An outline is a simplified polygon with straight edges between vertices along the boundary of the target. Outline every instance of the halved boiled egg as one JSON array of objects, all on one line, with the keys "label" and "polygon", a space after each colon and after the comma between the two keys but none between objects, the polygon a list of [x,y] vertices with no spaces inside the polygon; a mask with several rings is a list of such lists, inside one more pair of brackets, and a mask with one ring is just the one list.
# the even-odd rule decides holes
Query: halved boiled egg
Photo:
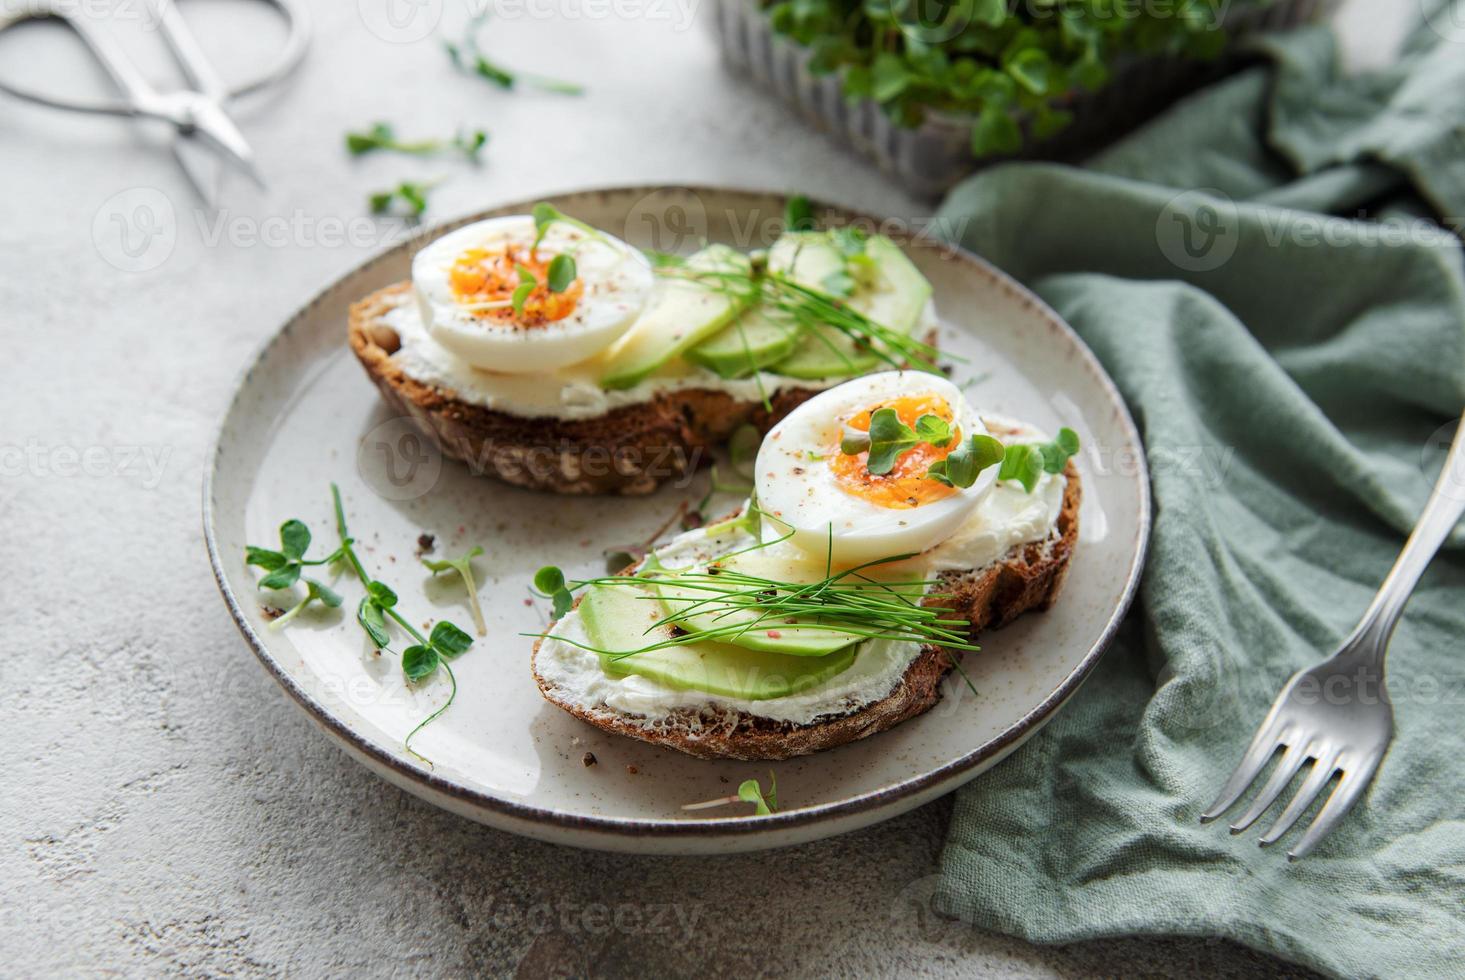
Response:
[{"label": "halved boiled egg", "polygon": [[[892,371],[859,378],[828,390],[803,403],[772,429],[762,443],[756,462],[756,502],[775,531],[792,534],[791,543],[819,558],[831,553],[834,564],[842,566],[924,552],[955,532],[995,482],[997,467],[986,468],[969,488],[956,488],[927,476],[931,464],[947,456],[972,435],[990,434],[959,388],[943,377],[925,373]],[[919,441],[900,454],[888,472],[876,475],[868,470],[868,452],[845,454],[840,447],[846,429],[868,432],[873,414],[884,407],[893,410],[901,422],[914,429],[922,416],[933,415],[949,425],[951,437],[943,446]]]},{"label": "halved boiled egg", "polygon": [[[536,246],[537,228],[531,215],[515,215],[473,223],[432,242],[414,257],[412,278],[424,322],[435,340],[478,369],[506,373],[544,372],[582,361],[599,353],[631,326],[650,299],[654,282],[650,265],[637,250],[608,234],[590,232],[567,222],[553,222]],[[561,254],[574,259],[575,277],[558,291],[551,289],[550,264]]]}]

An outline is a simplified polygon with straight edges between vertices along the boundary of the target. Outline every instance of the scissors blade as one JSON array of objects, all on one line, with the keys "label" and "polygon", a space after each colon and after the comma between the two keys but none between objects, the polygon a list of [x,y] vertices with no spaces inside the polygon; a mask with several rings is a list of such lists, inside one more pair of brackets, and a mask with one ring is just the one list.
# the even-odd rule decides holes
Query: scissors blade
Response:
[{"label": "scissors blade", "polygon": [[266,186],[255,165],[253,152],[237,127],[220,105],[214,100],[204,97],[192,99],[189,106],[190,126],[187,131],[180,131],[180,137],[194,137],[214,150],[224,160],[248,176],[263,190]]},{"label": "scissors blade", "polygon": [[223,159],[213,146],[202,143],[194,137],[180,134],[173,140],[173,150],[175,157],[207,207],[217,208],[220,198],[220,187],[225,164]]}]

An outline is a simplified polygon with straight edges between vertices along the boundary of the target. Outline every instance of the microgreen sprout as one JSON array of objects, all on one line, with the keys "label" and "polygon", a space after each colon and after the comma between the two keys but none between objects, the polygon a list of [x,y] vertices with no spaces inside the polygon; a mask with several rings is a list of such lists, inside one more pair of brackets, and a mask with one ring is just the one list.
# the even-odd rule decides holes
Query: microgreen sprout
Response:
[{"label": "microgreen sprout", "polygon": [[460,42],[445,42],[445,48],[454,65],[461,70],[473,73],[505,90],[513,90],[521,83],[547,91],[569,95],[584,94],[583,86],[545,76],[514,70],[491,61],[479,50],[477,38],[488,17],[488,12],[484,11],[470,21]]},{"label": "microgreen sprout", "polygon": [[269,628],[276,629],[281,628],[293,619],[313,601],[319,601],[328,608],[336,608],[340,606],[343,600],[341,596],[325,585],[317,580],[304,578],[308,593],[293,607],[271,623]]},{"label": "microgreen sprout", "polygon": [[555,256],[550,263],[547,273],[547,287],[551,293],[562,293],[572,285],[577,276],[577,265],[573,256],[563,253]]},{"label": "microgreen sprout", "polygon": [[460,130],[451,140],[431,139],[412,141],[405,141],[398,138],[393,127],[386,122],[376,122],[366,131],[346,133],[345,144],[349,153],[358,156],[381,150],[421,156],[433,155],[447,151],[461,151],[469,161],[477,162],[481,151],[488,139],[487,133],[479,129],[466,133]]},{"label": "microgreen sprout", "polygon": [[515,263],[515,269],[519,277],[519,282],[514,291],[511,298],[511,305],[516,315],[522,315],[526,301],[538,284],[538,280],[529,269],[521,264]]},{"label": "microgreen sprout", "polygon": [[895,410],[887,407],[878,409],[872,414],[868,431],[862,431],[847,425],[843,429],[840,446],[842,454],[851,455],[868,452],[867,469],[874,475],[887,475],[893,468],[899,456],[922,443],[943,447],[950,443],[954,433],[949,422],[934,414],[924,414],[918,418],[914,428],[902,422]]},{"label": "microgreen sprout", "polygon": [[531,213],[536,229],[536,236],[532,245],[532,250],[537,250],[551,226],[557,222],[567,224],[583,232],[593,240],[604,242],[608,241],[599,230],[584,222],[565,214],[546,202],[539,202],[532,207]]},{"label": "microgreen sprout", "polygon": [[770,769],[770,788],[765,796],[757,779],[748,779],[741,783],[736,794],[700,802],[682,805],[682,809],[690,811],[714,808],[742,802],[755,805],[753,815],[760,816],[770,815],[778,810],[776,776]]},{"label": "microgreen sprout", "polygon": [[487,636],[487,626],[477,594],[477,587],[471,565],[471,560],[484,554],[483,547],[476,546],[459,558],[437,560],[422,558],[423,565],[435,574],[450,571],[457,571],[464,585],[468,596],[470,610],[479,636]]},{"label": "microgreen sprout", "polygon": [[550,599],[553,605],[553,619],[560,619],[569,611],[573,604],[573,598],[562,570],[555,566],[544,566],[534,575],[534,587],[542,597]]},{"label": "microgreen sprout", "polygon": [[339,551],[319,560],[308,560],[304,556],[311,542],[311,534],[307,526],[299,520],[291,519],[282,524],[279,530],[281,545],[279,551],[252,546],[246,546],[246,564],[264,569],[267,573],[258,583],[260,588],[275,590],[289,588],[299,580],[303,568],[330,564],[341,556]]},{"label": "microgreen sprout", "polygon": [[429,192],[440,183],[441,179],[422,182],[404,181],[390,189],[374,193],[369,196],[369,204],[373,214],[386,214],[392,211],[395,203],[400,202],[404,207],[408,217],[419,218],[427,209]]},{"label": "microgreen sprout", "polygon": [[[998,480],[1016,480],[1031,494],[1043,473],[1056,474],[1062,471],[1069,458],[1080,450],[1077,434],[1065,426],[1052,441],[1041,444],[1017,444],[1005,447],[998,439],[984,433],[971,435],[945,457],[932,463],[925,476],[949,486],[967,488],[972,486],[981,472],[999,463]],[[899,456],[923,443],[944,449],[956,435],[950,422],[932,414],[923,414],[912,428],[901,421],[894,409],[882,408],[872,413],[868,432],[846,425],[842,430],[840,451],[851,456],[867,451],[867,470],[875,476],[891,473]]]},{"label": "microgreen sprout", "polygon": [[[245,563],[263,568],[269,573],[259,581],[260,588],[275,589],[291,586],[301,578],[300,568],[343,561],[362,584],[365,592],[357,607],[356,620],[376,648],[390,652],[391,635],[388,620],[395,622],[415,642],[402,651],[401,666],[408,681],[417,682],[429,677],[441,666],[452,684],[448,700],[419,723],[404,739],[404,749],[421,758],[410,746],[414,736],[448,709],[456,698],[457,682],[447,661],[465,652],[474,640],[450,621],[439,621],[425,638],[397,609],[398,597],[390,587],[370,576],[357,555],[346,522],[340,490],[333,482],[331,488],[339,547],[324,559],[310,560],[304,558],[312,537],[307,526],[299,520],[288,520],[280,528],[281,546],[279,551],[247,545]],[[332,609],[341,606],[344,598],[322,583],[306,578],[307,595],[301,602],[274,621],[273,626],[283,626],[314,600]],[[464,571],[465,581],[471,578],[471,572]],[[466,564],[472,553],[459,560]],[[458,568],[454,561],[445,564]]]},{"label": "microgreen sprout", "polygon": [[947,485],[963,489],[972,486],[981,472],[991,466],[1004,460],[1005,450],[1001,442],[989,435],[973,433],[943,459],[933,462],[928,469],[926,476]]},{"label": "microgreen sprout", "polygon": [[816,226],[812,206],[807,196],[799,194],[788,197],[785,207],[784,225],[786,231],[810,231]]},{"label": "microgreen sprout", "polygon": [[1054,474],[1061,473],[1069,459],[1079,451],[1079,438],[1072,429],[1065,427],[1060,429],[1054,439],[1046,443],[1038,444],[1014,445],[1007,447],[998,476],[999,480],[1018,480],[1028,492],[1032,492],[1043,473]]}]

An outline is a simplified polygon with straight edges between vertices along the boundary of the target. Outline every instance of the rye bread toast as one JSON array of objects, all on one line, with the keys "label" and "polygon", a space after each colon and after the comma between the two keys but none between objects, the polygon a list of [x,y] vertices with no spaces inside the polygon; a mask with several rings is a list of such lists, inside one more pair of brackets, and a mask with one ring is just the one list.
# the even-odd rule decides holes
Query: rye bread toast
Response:
[{"label": "rye bread toast", "polygon": [[[698,757],[746,760],[778,760],[820,751],[884,731],[931,708],[940,698],[939,683],[954,666],[951,653],[934,646],[924,646],[891,694],[848,714],[821,718],[806,726],[779,722],[741,712],[680,709],[654,723],[601,706],[590,708],[568,699],[539,673],[537,659],[544,637],[534,644],[531,666],[543,696],[561,708],[603,730],[658,744]],[[1071,460],[1065,470],[1066,482],[1060,514],[1053,533],[1044,540],[1016,546],[1002,558],[982,568],[941,574],[942,605],[952,607],[956,618],[968,619],[973,640],[984,629],[1004,626],[1025,612],[1050,608],[1060,594],[1077,538],[1081,484]]]},{"label": "rye bread toast", "polygon": [[389,406],[411,419],[435,441],[445,455],[464,462],[476,473],[486,473],[518,486],[564,494],[647,494],[663,482],[692,472],[712,447],[725,441],[737,427],[748,422],[763,432],[817,391],[818,387],[782,388],[770,394],[768,406],[712,389],[685,389],[660,393],[647,401],[612,409],[604,415],[579,420],[513,415],[462,400],[451,390],[419,382],[406,374],[391,356],[400,348],[400,336],[383,318],[410,294],[411,284],[406,281],[383,288],[352,305],[349,316],[349,345]]}]

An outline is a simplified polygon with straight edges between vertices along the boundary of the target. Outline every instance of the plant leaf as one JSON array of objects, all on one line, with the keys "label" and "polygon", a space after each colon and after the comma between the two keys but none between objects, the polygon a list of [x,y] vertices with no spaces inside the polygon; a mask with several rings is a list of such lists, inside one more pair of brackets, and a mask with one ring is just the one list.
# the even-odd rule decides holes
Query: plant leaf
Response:
[{"label": "plant leaf", "polygon": [[974,155],[981,157],[1018,152],[1022,146],[1022,135],[1020,127],[1007,110],[990,103],[982,110],[973,126],[972,135],[972,147]]},{"label": "plant leaf", "polygon": [[1027,445],[1016,445],[1007,447],[999,474],[999,480],[1015,480],[1021,483],[1027,492],[1032,492],[1042,475],[1044,467],[1044,454],[1038,447]]},{"label": "plant leaf", "polygon": [[867,466],[869,472],[876,475],[888,474],[901,454],[913,447],[919,442],[915,431],[900,420],[895,410],[890,408],[880,408],[872,414],[869,430],[870,444]]},{"label": "plant leaf", "polygon": [[438,652],[434,648],[419,644],[415,644],[403,650],[402,661],[402,670],[409,680],[418,681],[430,675],[437,669],[440,659]]},{"label": "plant leaf", "polygon": [[291,563],[265,576],[259,581],[258,586],[263,589],[274,590],[280,590],[288,588],[294,585],[300,577],[301,569],[298,564]]},{"label": "plant leaf", "polygon": [[747,779],[739,785],[737,796],[742,801],[754,804],[755,808],[755,815],[770,815],[773,811],[764,798],[758,779]]},{"label": "plant leaf", "polygon": [[291,519],[283,524],[280,529],[280,535],[283,553],[287,558],[297,560],[301,559],[308,548],[311,540],[311,534],[307,526],[299,520]]},{"label": "plant leaf", "polygon": [[559,254],[553,259],[548,267],[547,278],[548,290],[553,293],[563,293],[576,280],[577,270],[575,259],[567,254]]},{"label": "plant leaf", "polygon": [[312,579],[305,579],[308,591],[308,599],[317,599],[330,608],[336,608],[343,604],[342,596],[323,583]]},{"label": "plant leaf", "polygon": [[357,621],[368,635],[377,648],[387,648],[390,643],[390,637],[381,606],[374,602],[368,597],[363,597],[358,607],[357,614]]},{"label": "plant leaf", "polygon": [[1005,451],[1003,444],[992,436],[983,434],[974,434],[944,459],[932,464],[928,471],[928,476],[941,482],[963,489],[972,486],[981,472],[991,466],[1004,461]]},{"label": "plant leaf", "polygon": [[445,658],[451,658],[459,655],[466,651],[473,643],[472,637],[452,623],[447,621],[440,621],[434,627],[429,638],[430,645]]},{"label": "plant leaf", "polygon": [[372,601],[384,609],[394,607],[398,600],[396,593],[388,586],[378,581],[371,581],[365,586]]},{"label": "plant leaf", "polygon": [[562,570],[554,566],[545,566],[538,571],[533,580],[536,590],[545,595],[549,596],[560,590],[565,588],[566,581]]},{"label": "plant leaf", "polygon": [[784,221],[785,229],[789,231],[808,231],[814,228],[815,224],[812,206],[808,198],[801,194],[790,196],[786,203]]},{"label": "plant leaf", "polygon": [[277,570],[285,565],[288,560],[284,554],[276,551],[250,546],[246,546],[246,564],[263,568],[267,571]]},{"label": "plant leaf", "polygon": [[945,419],[933,414],[926,414],[918,417],[915,428],[915,432],[920,441],[939,448],[944,447],[950,443],[953,435],[951,426]]}]

